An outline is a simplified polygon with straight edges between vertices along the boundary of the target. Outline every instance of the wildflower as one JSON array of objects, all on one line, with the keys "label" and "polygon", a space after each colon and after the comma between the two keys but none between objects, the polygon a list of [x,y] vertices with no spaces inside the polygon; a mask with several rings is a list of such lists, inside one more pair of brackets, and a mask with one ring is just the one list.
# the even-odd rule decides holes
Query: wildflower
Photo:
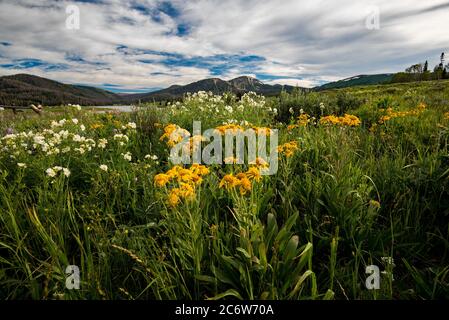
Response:
[{"label": "wildflower", "polygon": [[98,144],[97,143],[98,148],[103,149],[105,149],[108,142],[108,140],[106,139],[99,139]]},{"label": "wildflower", "polygon": [[231,134],[235,134],[238,132],[243,130],[244,129],[240,126],[235,124],[229,124],[225,125],[219,126],[215,128],[215,132],[219,133],[220,135]]},{"label": "wildflower", "polygon": [[169,181],[170,180],[170,176],[166,174],[162,173],[161,174],[157,174],[154,178],[154,182],[158,187],[162,187],[166,185]]},{"label": "wildflower", "polygon": [[91,129],[96,130],[96,129],[100,129],[104,127],[104,125],[100,123],[96,123],[91,125]]},{"label": "wildflower", "polygon": [[145,159],[150,159],[156,161],[154,160],[158,160],[158,156],[157,155],[153,155],[147,154],[145,157]]},{"label": "wildflower", "polygon": [[76,125],[78,124],[79,120],[75,118],[73,120],[72,118],[72,123]]},{"label": "wildflower", "polygon": [[186,183],[182,183],[180,188],[179,189],[179,194],[180,194],[182,198],[187,199],[192,198],[195,194],[194,189],[191,184]]},{"label": "wildflower", "polygon": [[129,129],[136,129],[137,126],[136,123],[132,122],[130,122],[125,126]]},{"label": "wildflower", "polygon": [[230,113],[234,112],[233,111],[233,110],[232,106],[227,105],[226,107],[225,105],[225,110],[229,112]]},{"label": "wildflower", "polygon": [[308,126],[306,125],[310,122],[309,115],[304,113],[302,114],[298,117],[297,124],[299,126]]},{"label": "wildflower", "polygon": [[223,177],[219,184],[219,187],[222,188],[224,187],[229,190],[239,185],[241,181],[232,174],[228,174]]},{"label": "wildflower", "polygon": [[209,174],[209,170],[206,166],[197,164],[192,164],[191,168],[189,169],[194,173],[200,175],[205,175]]},{"label": "wildflower", "polygon": [[257,181],[257,182],[261,180],[261,176],[260,171],[257,167],[251,166],[247,172],[246,171],[246,175],[250,180],[254,180]]},{"label": "wildflower", "polygon": [[240,193],[241,195],[245,195],[247,192],[251,191],[252,187],[251,181],[249,179],[246,175],[242,177],[241,176],[240,183]]},{"label": "wildflower", "polygon": [[346,113],[343,117],[339,117],[332,115],[326,116],[321,118],[320,120],[320,124],[330,124],[335,125],[348,126],[353,127],[358,126],[362,123],[361,122],[359,118],[353,115],[347,114]]},{"label": "wildflower", "polygon": [[261,157],[257,157],[255,161],[250,162],[250,164],[255,165],[257,166],[255,167],[261,167],[265,168],[268,167],[268,162],[267,164],[266,160]]},{"label": "wildflower", "polygon": [[294,110],[291,106],[289,109],[289,113],[293,115],[294,114]]},{"label": "wildflower", "polygon": [[56,176],[57,173],[51,168],[49,168],[46,170],[46,174],[50,177],[52,177],[52,178]]},{"label": "wildflower", "polygon": [[297,141],[292,141],[285,143],[277,147],[277,151],[280,153],[283,153],[287,158],[292,156],[297,149],[298,149],[298,145]]},{"label": "wildflower", "polygon": [[123,154],[123,153],[121,154],[125,160],[130,161],[128,162],[132,161],[132,156],[130,152],[125,153],[127,154]]},{"label": "wildflower", "polygon": [[267,136],[272,134],[273,131],[269,128],[265,127],[254,127],[253,129],[255,130],[257,135]]},{"label": "wildflower", "polygon": [[378,209],[379,207],[380,209],[380,203],[378,201],[374,200],[370,200],[369,202],[370,206],[371,206]]},{"label": "wildflower", "polygon": [[100,170],[107,172],[108,170],[108,166],[103,164],[104,165],[101,165],[99,166]]},{"label": "wildflower", "polygon": [[237,158],[230,156],[232,157],[228,157],[224,159],[224,163],[227,164],[236,164],[238,160]]},{"label": "wildflower", "polygon": [[181,200],[177,193],[177,190],[174,189],[169,193],[168,198],[168,203],[173,207],[177,206]]},{"label": "wildflower", "polygon": [[24,163],[17,163],[17,166],[20,168],[27,168],[27,165]]},{"label": "wildflower", "polygon": [[71,171],[69,169],[65,168],[61,169],[63,170],[63,174],[67,177],[69,177],[71,175]]},{"label": "wildflower", "polygon": [[81,125],[80,127],[81,131],[85,131],[85,129],[86,129],[84,125]]}]

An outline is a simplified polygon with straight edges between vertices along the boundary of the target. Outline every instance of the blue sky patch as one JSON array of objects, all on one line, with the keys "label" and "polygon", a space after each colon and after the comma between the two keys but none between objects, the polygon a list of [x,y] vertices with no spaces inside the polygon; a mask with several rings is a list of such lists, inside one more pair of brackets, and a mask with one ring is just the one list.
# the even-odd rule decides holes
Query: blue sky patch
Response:
[{"label": "blue sky patch", "polygon": [[43,60],[37,59],[17,59],[10,62],[12,63],[4,64],[0,65],[1,68],[12,69],[24,70],[25,69],[35,68],[37,67],[45,71],[50,71],[67,70],[68,66],[64,64],[54,64],[42,61]]}]

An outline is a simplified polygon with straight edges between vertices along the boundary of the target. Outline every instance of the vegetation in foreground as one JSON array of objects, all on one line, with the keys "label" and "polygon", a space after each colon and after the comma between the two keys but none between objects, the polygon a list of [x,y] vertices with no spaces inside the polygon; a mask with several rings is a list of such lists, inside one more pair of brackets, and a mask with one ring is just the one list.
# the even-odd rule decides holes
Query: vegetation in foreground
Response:
[{"label": "vegetation in foreground", "polygon": [[[449,297],[449,224],[449,86],[447,82],[428,82],[418,84],[379,86],[306,94],[297,92],[268,100],[250,93],[238,99],[231,95],[217,96],[201,93],[186,97],[184,101],[165,107],[147,105],[129,114],[97,114],[68,107],[40,118],[26,115],[14,118],[0,110],[0,132],[4,132],[0,145],[0,297],[4,299],[366,299],[436,299]],[[269,134],[271,128],[279,129],[279,170],[275,176],[260,176],[261,162],[248,165],[174,166],[167,161],[172,141],[169,134],[176,127],[191,131],[193,120],[201,121],[203,128],[231,129],[254,128],[261,134]],[[368,290],[365,286],[367,265],[377,265],[383,271],[379,290]],[[65,285],[67,265],[79,265],[81,280],[80,290],[68,290]]]}]

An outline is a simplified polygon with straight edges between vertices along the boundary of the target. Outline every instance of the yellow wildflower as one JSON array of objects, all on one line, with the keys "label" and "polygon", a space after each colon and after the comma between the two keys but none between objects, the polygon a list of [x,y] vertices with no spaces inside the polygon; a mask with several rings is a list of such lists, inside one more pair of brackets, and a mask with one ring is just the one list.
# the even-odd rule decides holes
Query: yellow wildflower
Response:
[{"label": "yellow wildflower", "polygon": [[219,184],[220,189],[221,188],[225,187],[228,190],[237,186],[240,184],[240,180],[237,178],[232,174],[228,174],[223,177]]},{"label": "yellow wildflower", "polygon": [[246,176],[250,179],[252,180],[259,181],[261,180],[261,176],[260,171],[257,167],[251,166],[247,172],[246,171]]},{"label": "yellow wildflower", "polygon": [[162,187],[164,186],[169,182],[170,178],[170,176],[166,174],[160,173],[162,174],[158,174],[154,177],[154,181],[155,183],[158,187]]},{"label": "yellow wildflower", "polygon": [[178,195],[178,191],[179,192],[177,188],[173,189],[172,189],[168,196],[168,203],[173,207],[177,206],[179,203],[181,199],[180,198]]},{"label": "yellow wildflower", "polygon": [[241,195],[245,195],[247,192],[251,191],[252,187],[251,181],[250,181],[246,175],[241,178],[240,179],[240,193]]}]

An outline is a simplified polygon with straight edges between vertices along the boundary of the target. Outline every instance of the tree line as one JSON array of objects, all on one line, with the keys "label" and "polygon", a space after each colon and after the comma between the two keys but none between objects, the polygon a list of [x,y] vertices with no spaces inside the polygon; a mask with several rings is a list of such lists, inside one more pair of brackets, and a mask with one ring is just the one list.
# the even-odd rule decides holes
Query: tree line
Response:
[{"label": "tree line", "polygon": [[423,81],[436,80],[449,79],[449,63],[445,65],[445,53],[443,52],[440,56],[440,63],[435,66],[432,71],[429,69],[429,65],[427,60],[423,63],[418,63],[411,66],[406,69],[405,68],[405,72],[400,72],[395,74],[391,82],[395,83],[402,82]]}]

